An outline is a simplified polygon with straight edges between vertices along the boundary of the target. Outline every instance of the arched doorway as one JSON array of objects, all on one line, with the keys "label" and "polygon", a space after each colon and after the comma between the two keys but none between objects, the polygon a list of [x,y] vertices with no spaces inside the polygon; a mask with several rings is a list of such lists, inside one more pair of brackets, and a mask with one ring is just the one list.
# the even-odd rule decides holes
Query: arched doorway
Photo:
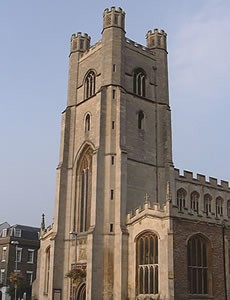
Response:
[{"label": "arched doorway", "polygon": [[84,283],[82,283],[76,291],[75,298],[77,300],[86,300],[86,284]]}]

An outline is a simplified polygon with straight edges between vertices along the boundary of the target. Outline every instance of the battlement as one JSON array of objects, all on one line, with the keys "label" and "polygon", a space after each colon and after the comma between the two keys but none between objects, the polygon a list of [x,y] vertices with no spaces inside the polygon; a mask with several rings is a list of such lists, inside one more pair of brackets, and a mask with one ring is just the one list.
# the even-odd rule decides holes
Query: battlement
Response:
[{"label": "battlement", "polygon": [[183,170],[183,174],[181,174],[179,169],[175,168],[174,170],[175,178],[176,179],[188,181],[192,183],[210,186],[211,187],[224,189],[230,191],[230,187],[229,182],[228,182],[224,180],[220,180],[218,183],[218,179],[213,177],[209,177],[209,179],[207,180],[205,175],[199,174],[194,175],[193,172],[185,170]]},{"label": "battlement", "polygon": [[163,49],[167,51],[167,35],[165,31],[163,30],[159,31],[158,29],[154,29],[154,31],[150,30],[147,32],[146,36],[146,40],[147,48],[152,49],[157,49],[155,48],[162,49]]},{"label": "battlement", "polygon": [[152,54],[152,52],[150,52],[150,49],[130,39],[126,38],[126,43],[135,47],[136,48]]},{"label": "battlement", "polygon": [[80,32],[76,33],[78,34],[72,34],[71,39],[70,53],[75,52],[84,52],[90,48],[90,43],[91,37],[86,33],[84,33],[84,35]]},{"label": "battlement", "polygon": [[134,221],[147,214],[148,215],[150,215],[158,217],[164,217],[169,214],[169,202],[167,202],[162,206],[161,207],[159,203],[152,203],[148,201],[142,205],[137,208],[136,208],[134,212],[131,211],[131,212],[127,214],[127,223],[133,222]]},{"label": "battlement", "polygon": [[113,6],[111,9],[106,8],[104,11],[103,16],[103,32],[106,28],[113,27],[117,27],[123,29],[121,30],[125,30],[125,13],[122,9],[121,7],[117,8]]},{"label": "battlement", "polygon": [[100,40],[98,41],[93,45],[89,47],[86,51],[81,54],[80,60],[83,59],[84,59],[90,55],[95,51],[96,51],[101,47],[102,43],[102,41]]}]

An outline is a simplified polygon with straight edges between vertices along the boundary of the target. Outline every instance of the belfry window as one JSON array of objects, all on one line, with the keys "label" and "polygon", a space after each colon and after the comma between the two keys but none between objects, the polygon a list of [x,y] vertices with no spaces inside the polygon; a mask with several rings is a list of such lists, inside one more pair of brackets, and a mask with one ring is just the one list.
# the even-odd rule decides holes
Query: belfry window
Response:
[{"label": "belfry window", "polygon": [[74,228],[76,228],[77,227],[79,232],[84,232],[88,230],[90,222],[90,218],[91,196],[91,177],[92,171],[91,173],[92,167],[92,151],[90,147],[88,147],[84,152],[79,162],[79,166],[77,174],[77,189],[76,198],[77,206],[76,204],[77,210],[77,219],[75,216],[75,221]]},{"label": "belfry window", "polygon": [[137,291],[137,295],[146,295],[150,296],[151,295],[158,294],[158,237],[154,234],[150,232],[147,232],[138,237],[136,244],[136,277]]},{"label": "belfry window", "polygon": [[216,217],[223,216],[223,199],[221,197],[217,197],[216,200]]},{"label": "belfry window", "polygon": [[198,193],[194,191],[191,195],[191,210],[198,213],[199,207],[199,195]]},{"label": "belfry window", "polygon": [[145,116],[143,111],[139,111],[138,114],[138,129],[144,129],[144,120]]},{"label": "belfry window", "polygon": [[85,99],[86,99],[94,95],[95,93],[95,80],[96,82],[95,78],[96,78],[94,71],[90,71],[87,75],[85,79],[84,88],[85,95]]},{"label": "belfry window", "polygon": [[133,78],[133,91],[136,95],[145,97],[145,81],[146,77],[144,71],[140,69],[138,69],[134,71]]},{"label": "belfry window", "polygon": [[190,294],[209,294],[209,290],[211,287],[210,265],[209,260],[210,262],[210,255],[208,255],[209,246],[205,239],[199,235],[195,235],[189,239],[188,244],[188,285]]},{"label": "belfry window", "polygon": [[209,194],[205,194],[204,197],[204,212],[205,212],[207,216],[211,214],[211,201],[212,199],[210,195]]},{"label": "belfry window", "polygon": [[186,191],[182,188],[178,190],[177,193],[177,204],[179,211],[182,211],[185,207],[185,205]]}]

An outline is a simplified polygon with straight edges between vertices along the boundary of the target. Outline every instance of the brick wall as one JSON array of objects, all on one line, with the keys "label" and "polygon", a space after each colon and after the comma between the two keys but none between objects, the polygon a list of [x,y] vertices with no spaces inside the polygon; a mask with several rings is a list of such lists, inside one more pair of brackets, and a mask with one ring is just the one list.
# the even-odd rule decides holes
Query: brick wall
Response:
[{"label": "brick wall", "polygon": [[[188,292],[187,251],[187,242],[191,235],[195,234],[200,233],[207,237],[211,243],[211,253],[212,275],[212,288],[213,298],[210,299],[222,300],[226,299],[225,296],[224,268],[223,257],[223,228],[214,224],[200,223],[176,218],[173,223],[174,239],[174,267],[175,289],[175,300],[181,300],[192,299]],[[229,230],[225,229],[226,235],[230,236]]]}]

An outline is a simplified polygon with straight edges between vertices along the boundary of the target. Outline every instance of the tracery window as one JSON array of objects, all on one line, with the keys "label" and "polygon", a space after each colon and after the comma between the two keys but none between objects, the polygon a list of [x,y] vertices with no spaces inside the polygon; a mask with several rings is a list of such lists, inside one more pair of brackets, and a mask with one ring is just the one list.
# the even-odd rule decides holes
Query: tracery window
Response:
[{"label": "tracery window", "polygon": [[211,259],[209,251],[209,244],[203,237],[199,235],[195,235],[189,239],[188,244],[188,285],[190,294],[209,294],[211,286],[211,279],[210,272],[211,274],[210,265],[210,261]]},{"label": "tracery window", "polygon": [[143,111],[139,111],[138,114],[138,129],[144,129],[144,120],[145,116]]},{"label": "tracery window", "polygon": [[183,188],[180,188],[177,192],[177,204],[179,211],[181,211],[185,208],[185,204],[186,192]]},{"label": "tracery window", "polygon": [[79,161],[78,169],[77,174],[77,187],[76,198],[77,206],[76,204],[77,210],[77,214],[78,218],[75,218],[75,229],[77,226],[79,232],[84,232],[88,230],[90,222],[90,218],[91,196],[91,188],[92,166],[92,150],[90,147],[86,147],[86,149],[83,153]]},{"label": "tracery window", "polygon": [[227,203],[227,215],[230,219],[230,200],[228,200]]},{"label": "tracery window", "polygon": [[96,79],[94,78],[96,78],[95,73],[94,71],[90,71],[87,75],[85,79],[84,88],[85,95],[85,99],[86,99],[94,95],[95,93],[95,83]]},{"label": "tracery window", "polygon": [[134,71],[133,78],[133,92],[138,95],[141,96],[145,97],[145,81],[146,77],[144,71],[141,69],[137,69]]},{"label": "tracery window", "polygon": [[217,197],[216,200],[216,217],[222,216],[223,214],[223,199],[221,197]]},{"label": "tracery window", "polygon": [[211,214],[211,201],[212,199],[210,194],[205,194],[204,197],[204,212],[205,212],[207,216]]},{"label": "tracery window", "polygon": [[136,273],[137,291],[137,295],[151,295],[158,294],[158,238],[155,234],[150,232],[147,232],[138,237],[136,244]]},{"label": "tracery window", "polygon": [[198,213],[199,207],[199,195],[195,190],[193,193],[192,191],[191,198],[191,210]]}]

